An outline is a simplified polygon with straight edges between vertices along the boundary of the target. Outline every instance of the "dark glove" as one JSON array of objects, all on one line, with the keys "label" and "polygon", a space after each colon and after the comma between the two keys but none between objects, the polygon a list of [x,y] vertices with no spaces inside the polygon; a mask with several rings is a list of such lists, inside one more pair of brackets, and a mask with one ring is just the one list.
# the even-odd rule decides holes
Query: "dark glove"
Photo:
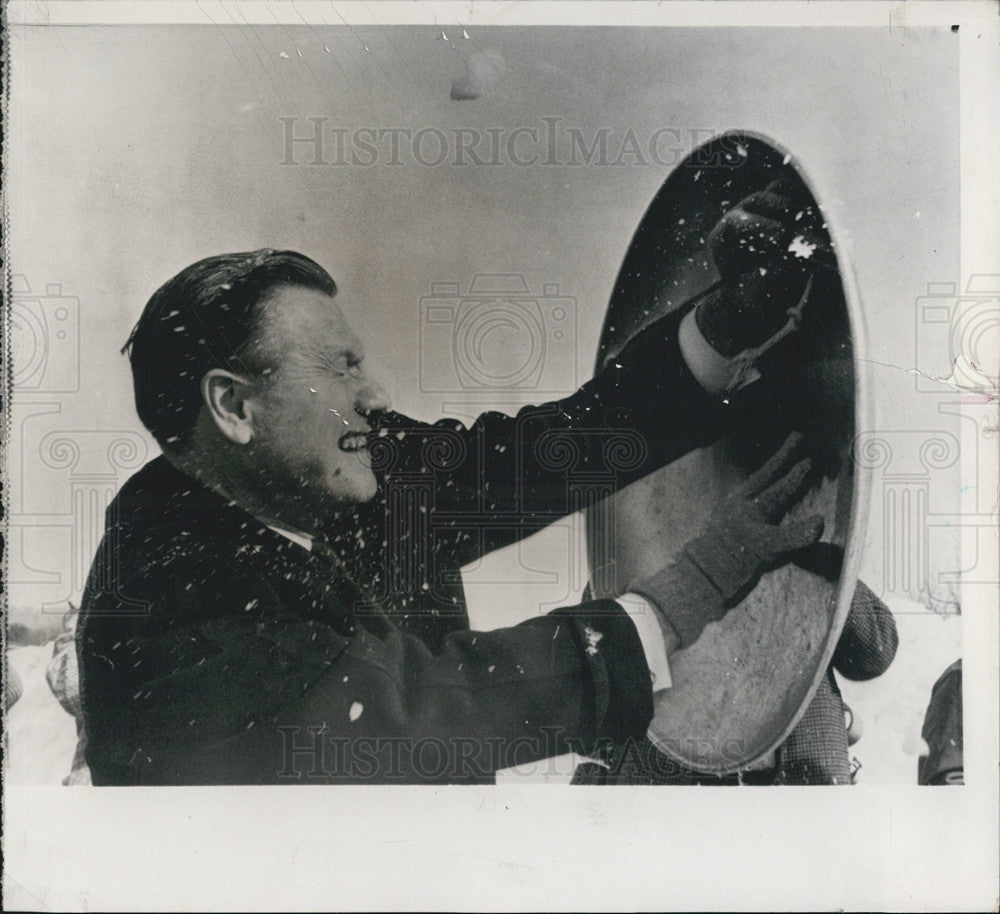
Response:
[{"label": "dark glove", "polygon": [[796,463],[796,456],[802,441],[801,435],[793,434],[770,460],[724,500],[710,517],[705,532],[687,543],[675,562],[653,575],[633,582],[627,589],[651,600],[677,634],[681,649],[693,643],[707,624],[720,619],[754,587],[762,574],[788,559],[788,554],[812,544],[823,534],[823,518],[817,515],[781,526],[778,522],[797,498],[811,466],[807,458]]},{"label": "dark glove", "polygon": [[720,287],[699,306],[695,316],[699,329],[712,347],[726,358],[765,343],[787,322],[789,310],[797,306],[804,293],[810,264],[810,251],[815,250],[820,219],[810,204],[796,205],[787,189],[779,182],[773,182],[765,190],[751,194],[723,215],[707,238],[707,246],[721,277]]}]

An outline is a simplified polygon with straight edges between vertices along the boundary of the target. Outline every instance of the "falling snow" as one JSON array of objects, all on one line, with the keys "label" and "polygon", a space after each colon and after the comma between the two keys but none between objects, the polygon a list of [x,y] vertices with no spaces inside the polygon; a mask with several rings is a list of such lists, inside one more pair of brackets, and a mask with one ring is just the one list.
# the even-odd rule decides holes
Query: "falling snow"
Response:
[{"label": "falling snow", "polygon": [[603,639],[603,634],[596,631],[589,625],[585,625],[584,632],[588,642],[587,651],[588,655],[596,655],[598,652],[597,644]]},{"label": "falling snow", "polygon": [[795,237],[789,245],[788,251],[801,259],[809,259],[816,249],[818,245],[808,242],[802,235]]}]

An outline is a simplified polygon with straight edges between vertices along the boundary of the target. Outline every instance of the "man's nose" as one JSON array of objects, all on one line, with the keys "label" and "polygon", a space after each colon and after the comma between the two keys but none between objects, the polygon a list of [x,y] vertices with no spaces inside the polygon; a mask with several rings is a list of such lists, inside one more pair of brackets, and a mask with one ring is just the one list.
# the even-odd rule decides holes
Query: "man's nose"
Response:
[{"label": "man's nose", "polygon": [[390,407],[390,398],[378,381],[370,377],[366,377],[358,390],[355,409],[361,415],[366,416],[374,413],[388,411]]}]

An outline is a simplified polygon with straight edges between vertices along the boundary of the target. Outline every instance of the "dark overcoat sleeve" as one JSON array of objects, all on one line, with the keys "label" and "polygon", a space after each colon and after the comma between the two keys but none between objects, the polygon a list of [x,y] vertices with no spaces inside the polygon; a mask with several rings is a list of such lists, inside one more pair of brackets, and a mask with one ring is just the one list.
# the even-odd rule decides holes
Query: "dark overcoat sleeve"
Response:
[{"label": "dark overcoat sleeve", "polygon": [[653,713],[649,673],[633,623],[614,601],[596,601],[538,617],[514,627],[486,633],[454,632],[438,652],[392,625],[377,610],[357,608],[344,581],[308,593],[299,586],[307,575],[267,576],[238,565],[222,568],[184,561],[150,573],[130,590],[142,599],[143,611],[122,616],[112,600],[90,600],[78,641],[84,676],[89,762],[95,784],[232,784],[316,782],[399,783],[491,781],[497,769],[644,733]]},{"label": "dark overcoat sleeve", "polygon": [[713,443],[720,435],[727,404],[698,385],[682,357],[676,337],[680,315],[672,314],[658,320],[635,336],[621,353],[571,396],[558,401],[525,407],[512,417],[498,412],[485,412],[470,427],[450,419],[428,425],[391,412],[374,417],[378,429],[372,440],[373,466],[381,478],[387,506],[409,502],[427,505],[426,537],[434,539],[435,549],[450,548],[452,564],[458,567],[572,513],[698,447]]}]

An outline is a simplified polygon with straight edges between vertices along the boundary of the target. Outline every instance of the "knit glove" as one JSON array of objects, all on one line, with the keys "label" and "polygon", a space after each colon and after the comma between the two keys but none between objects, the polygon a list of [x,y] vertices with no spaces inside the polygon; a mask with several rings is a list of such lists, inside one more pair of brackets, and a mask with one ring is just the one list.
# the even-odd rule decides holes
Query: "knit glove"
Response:
[{"label": "knit glove", "polygon": [[764,190],[751,194],[723,215],[707,238],[707,247],[721,277],[720,287],[699,306],[695,319],[703,336],[716,351],[727,358],[763,345],[788,322],[789,311],[797,306],[805,290],[811,254],[816,249],[817,227],[821,219],[810,204],[796,205],[789,190],[776,180]]},{"label": "knit glove", "polygon": [[754,587],[763,573],[788,560],[789,554],[812,544],[823,534],[823,518],[818,515],[782,525],[780,520],[798,497],[812,464],[806,459],[796,462],[803,438],[796,433],[790,436],[778,452],[722,502],[711,515],[704,532],[687,543],[673,563],[651,576],[636,580],[627,588],[652,602],[677,638],[679,649],[695,642],[707,624],[719,620]]}]

